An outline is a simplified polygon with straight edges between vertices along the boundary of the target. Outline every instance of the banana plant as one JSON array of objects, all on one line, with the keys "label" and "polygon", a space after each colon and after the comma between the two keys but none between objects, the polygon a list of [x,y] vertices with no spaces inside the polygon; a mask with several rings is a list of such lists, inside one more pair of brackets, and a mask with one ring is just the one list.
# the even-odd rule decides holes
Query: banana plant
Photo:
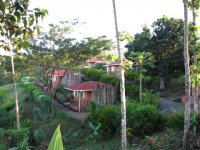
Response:
[{"label": "banana plant", "polygon": [[63,150],[64,149],[63,145],[62,138],[60,130],[60,126],[59,124],[53,135],[51,139],[50,143],[48,147],[48,150]]},{"label": "banana plant", "polygon": [[95,127],[95,125],[91,122],[89,122],[88,125],[89,127],[92,131],[93,132],[89,135],[87,139],[95,139],[93,140],[98,139],[101,137],[100,132],[101,127],[101,123],[99,124]]}]

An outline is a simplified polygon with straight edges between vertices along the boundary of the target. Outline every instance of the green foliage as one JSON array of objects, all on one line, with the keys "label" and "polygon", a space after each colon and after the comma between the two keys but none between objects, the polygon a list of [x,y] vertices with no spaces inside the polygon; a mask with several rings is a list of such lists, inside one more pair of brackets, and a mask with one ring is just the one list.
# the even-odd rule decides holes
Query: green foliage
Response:
[{"label": "green foliage", "polygon": [[[69,55],[70,56],[69,58],[74,60],[70,62],[73,65],[78,65],[82,64],[88,59],[92,57],[96,56],[102,52],[105,52],[111,49],[113,44],[113,42],[105,36],[101,36],[97,38],[90,38],[92,37],[86,38],[85,38],[79,42],[77,42],[71,47]],[[80,59],[77,59],[78,58]]]},{"label": "green foliage", "polygon": [[163,115],[159,112],[155,106],[149,105],[140,104],[134,103],[127,103],[127,127],[132,128],[134,133],[134,134],[138,134],[143,135],[150,134],[163,128],[165,124],[165,119]]},{"label": "green foliage", "polygon": [[11,111],[13,112],[9,112],[4,109],[0,109],[0,127],[3,127],[7,125],[9,126],[10,124],[10,126],[14,124],[12,123],[14,123],[16,119],[15,118],[15,112]]},{"label": "green foliage", "polygon": [[[165,119],[163,115],[159,112],[155,106],[145,104],[131,103],[129,103],[131,102],[127,103],[127,127],[132,129],[133,131],[132,135],[133,134],[145,135],[154,133],[156,131],[163,129],[165,124]],[[116,132],[120,130],[120,126],[121,122],[120,117],[121,119],[120,111],[120,107],[121,106],[118,105],[114,106],[108,106],[98,107],[95,111],[90,113],[87,119],[88,122],[91,122],[96,126],[101,123],[101,130],[104,134],[108,135],[112,135],[116,133]]]},{"label": "green foliage", "polygon": [[50,143],[48,147],[48,150],[63,150],[64,149],[63,146],[62,138],[60,130],[60,124],[55,131],[51,139]]},{"label": "green foliage", "polygon": [[58,92],[56,92],[55,96],[54,94],[55,99],[59,102],[69,102],[70,100],[70,95],[65,94]]},{"label": "green foliage", "polygon": [[11,129],[4,129],[0,128],[0,137],[3,138],[10,137],[10,141],[14,141],[12,142],[16,143],[15,146],[20,149],[22,150],[26,150],[28,145],[29,145],[28,142],[28,140],[29,128]]},{"label": "green foliage", "polygon": [[115,76],[108,74],[106,72],[92,68],[83,68],[79,71],[81,71],[81,73],[85,75],[85,77],[86,75],[89,81],[89,79],[95,81],[99,81],[114,85],[114,86],[118,84],[116,83],[119,83],[119,78]]},{"label": "green foliage", "polygon": [[101,138],[100,131],[101,127],[101,123],[99,124],[95,127],[93,123],[91,121],[90,123],[89,121],[88,126],[90,129],[92,133],[88,136],[88,139],[97,140]]},{"label": "green foliage", "polygon": [[12,76],[10,72],[5,73],[1,72],[1,67],[0,70],[0,86],[6,85],[12,83]]},{"label": "green foliage", "polygon": [[41,129],[36,129],[35,131],[34,129],[33,135],[34,139],[38,145],[39,144],[42,143],[45,139],[46,137],[45,132]]},{"label": "green foliage", "polygon": [[106,69],[104,65],[106,65],[106,63],[96,63],[94,67],[96,69],[101,70],[105,70]]},{"label": "green foliage", "polygon": [[33,94],[34,91],[38,89],[37,88],[27,81],[23,81],[25,82],[22,81],[23,85],[24,85],[30,94]]},{"label": "green foliage", "polygon": [[160,95],[157,91],[157,93],[153,93],[152,89],[151,91],[145,90],[142,94],[142,103],[144,104],[148,104],[153,105],[158,108],[159,104],[159,99]]},{"label": "green foliage", "polygon": [[47,10],[45,10],[37,8],[30,10],[28,9],[29,1],[1,1],[0,14],[1,14],[0,18],[1,28],[0,27],[1,32],[1,36],[4,37],[0,42],[1,42],[1,47],[3,47],[5,51],[6,50],[10,50],[11,47],[8,44],[5,40],[10,39],[13,47],[14,45],[16,50],[20,50],[22,48],[27,48],[28,44],[28,38],[33,37],[35,28],[36,29],[38,29],[38,19],[43,17],[47,14]]},{"label": "green foliage", "polygon": [[12,109],[13,107],[14,109],[15,103],[13,99],[10,100],[6,100],[3,104],[0,105],[0,109],[2,109],[8,111]]},{"label": "green foliage", "polygon": [[[179,130],[178,132],[175,130],[167,129],[165,132],[156,134],[157,135],[145,136],[145,139],[141,142],[142,148],[142,149],[155,150],[161,149],[163,150],[176,149],[180,149],[180,148],[182,145],[182,133],[181,135]],[[136,147],[135,149],[137,149]]]},{"label": "green foliage", "polygon": [[88,110],[90,112],[94,113],[97,109],[97,105],[95,101],[91,101],[87,103],[86,106],[86,110]]},{"label": "green foliage", "polygon": [[166,126],[171,128],[178,129],[183,129],[184,125],[184,112],[183,111],[179,112],[177,112],[175,111],[174,113],[168,116],[167,117],[167,121]]},{"label": "green foliage", "polygon": [[126,95],[136,100],[140,99],[139,98],[139,85],[131,83],[132,82],[126,82],[125,87],[125,89]]},{"label": "green foliage", "polygon": [[[140,33],[135,34],[134,39],[134,40],[127,45],[128,51],[126,55],[127,59],[130,56],[131,52],[150,52],[154,55],[155,59],[155,66],[153,69],[149,68],[147,68],[148,72],[147,73],[151,75],[162,77],[162,78],[167,79],[181,75],[184,71],[184,65],[183,61],[184,61],[182,52],[183,48],[183,20],[179,19],[171,18],[164,16],[162,18],[158,19],[152,24],[153,30],[152,34],[149,28],[145,26],[142,32]],[[179,58],[178,60],[175,58]]]},{"label": "green foliage", "polygon": [[50,117],[51,119],[51,114],[49,112],[42,109],[38,107],[34,107],[32,111],[33,111],[34,121],[37,122],[39,120],[46,122],[49,121]]},{"label": "green foliage", "polygon": [[65,90],[64,86],[59,86],[57,89],[55,95],[54,93],[54,97],[57,101],[62,103],[63,102],[69,102],[70,100],[70,98],[71,94],[66,92],[66,88]]},{"label": "green foliage", "polygon": [[94,125],[95,126],[99,126],[97,125],[101,124],[101,129],[103,132],[104,133],[108,135],[111,135],[117,132],[120,127],[120,113],[119,106],[102,106],[104,107],[99,107],[95,110],[97,111],[92,111],[89,115],[87,119],[88,122],[92,122]]},{"label": "green foliage", "polygon": [[7,93],[8,95],[8,89],[1,89],[0,92],[0,99],[1,99],[5,96],[6,96]]},{"label": "green foliage", "polygon": [[60,110],[56,110],[55,113],[55,117],[59,119],[66,119],[67,118],[67,114],[64,112]]}]

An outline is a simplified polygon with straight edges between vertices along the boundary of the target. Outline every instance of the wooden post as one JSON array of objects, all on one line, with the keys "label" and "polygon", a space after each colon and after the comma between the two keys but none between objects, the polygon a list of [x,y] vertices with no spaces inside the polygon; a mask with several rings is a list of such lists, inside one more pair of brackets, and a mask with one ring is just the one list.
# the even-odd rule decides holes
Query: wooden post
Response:
[{"label": "wooden post", "polygon": [[81,106],[80,105],[81,101],[80,103],[81,99],[81,91],[79,91],[78,98],[79,107],[78,108],[78,112],[80,112],[80,108]]}]

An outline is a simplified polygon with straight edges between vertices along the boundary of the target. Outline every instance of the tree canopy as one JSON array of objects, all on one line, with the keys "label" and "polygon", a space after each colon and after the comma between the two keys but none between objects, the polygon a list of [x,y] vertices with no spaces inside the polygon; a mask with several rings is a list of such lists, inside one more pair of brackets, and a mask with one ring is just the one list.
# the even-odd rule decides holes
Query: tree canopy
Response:
[{"label": "tree canopy", "polygon": [[155,66],[151,73],[164,79],[168,79],[170,77],[174,77],[178,76],[184,72],[183,51],[182,53],[183,47],[183,22],[181,19],[169,18],[165,16],[161,18],[156,20],[152,25],[153,30],[151,34],[149,27],[144,26],[143,28],[143,32],[139,33],[134,36],[134,40],[127,45],[128,51],[126,55],[128,58],[132,51],[137,52],[139,51],[150,52],[154,55],[155,59]]}]

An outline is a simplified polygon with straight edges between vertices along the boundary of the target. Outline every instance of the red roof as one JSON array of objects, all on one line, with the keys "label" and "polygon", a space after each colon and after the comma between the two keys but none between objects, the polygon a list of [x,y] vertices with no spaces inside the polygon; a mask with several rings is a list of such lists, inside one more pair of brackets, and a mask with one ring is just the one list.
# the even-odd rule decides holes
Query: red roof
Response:
[{"label": "red roof", "polygon": [[94,91],[95,90],[97,85],[105,85],[109,87],[112,87],[112,85],[101,82],[91,81],[87,81],[89,82],[77,83],[79,84],[74,84],[68,87],[66,87],[66,89],[74,91]]},{"label": "red roof", "polygon": [[108,62],[106,60],[99,58],[94,57],[94,58],[89,59],[85,62],[90,63],[95,62],[93,63],[98,62]]},{"label": "red roof", "polygon": [[[53,76],[64,76],[65,72],[65,70],[55,70],[53,74]],[[48,76],[51,76],[51,73],[49,73]]]}]

